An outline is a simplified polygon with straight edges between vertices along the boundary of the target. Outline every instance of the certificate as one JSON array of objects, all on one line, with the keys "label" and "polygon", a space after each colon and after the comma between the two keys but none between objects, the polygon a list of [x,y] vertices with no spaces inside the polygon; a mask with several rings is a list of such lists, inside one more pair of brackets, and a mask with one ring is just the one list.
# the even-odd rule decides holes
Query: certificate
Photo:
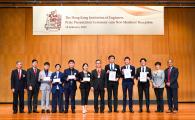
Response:
[{"label": "certificate", "polygon": [[131,78],[131,70],[129,69],[123,69],[124,73],[124,77],[125,79],[130,78]]},{"label": "certificate", "polygon": [[116,71],[110,71],[109,74],[109,81],[117,81],[116,78]]},{"label": "certificate", "polygon": [[60,79],[59,78],[57,79],[53,79],[53,83],[60,83]]},{"label": "certificate", "polygon": [[68,79],[75,79],[76,78],[75,75],[68,75]]},{"label": "certificate", "polygon": [[140,82],[147,82],[147,72],[140,72]]},{"label": "certificate", "polygon": [[45,77],[44,76],[43,81],[50,81],[50,77]]},{"label": "certificate", "polygon": [[84,77],[83,80],[85,82],[90,82],[90,77]]}]

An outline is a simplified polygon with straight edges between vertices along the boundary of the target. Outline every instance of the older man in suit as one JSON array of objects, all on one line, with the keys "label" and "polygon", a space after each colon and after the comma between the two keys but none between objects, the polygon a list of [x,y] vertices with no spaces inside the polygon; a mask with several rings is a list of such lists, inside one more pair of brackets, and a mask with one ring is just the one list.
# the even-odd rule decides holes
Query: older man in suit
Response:
[{"label": "older man in suit", "polygon": [[18,96],[19,98],[19,107],[20,113],[24,113],[24,89],[26,89],[26,74],[27,74],[25,70],[22,69],[22,62],[18,61],[16,63],[16,69],[12,70],[11,77],[11,87],[13,94],[13,113],[16,114],[18,110]]},{"label": "older man in suit", "polygon": [[33,59],[32,62],[32,67],[27,70],[27,81],[28,97],[28,113],[32,113],[32,97],[33,99],[33,111],[34,113],[38,113],[37,108],[38,98],[40,83],[38,80],[40,69],[37,68],[38,64],[38,61],[35,59]]},{"label": "older man in suit", "polygon": [[168,113],[173,112],[178,112],[178,86],[179,88],[178,83],[178,77],[179,73],[178,68],[174,67],[173,64],[173,60],[169,59],[167,62],[168,66],[169,67],[165,69],[165,77],[166,89],[167,93],[168,105],[169,108]]},{"label": "older man in suit", "polygon": [[107,87],[106,73],[105,70],[104,71],[101,67],[101,60],[97,59],[99,60],[96,60],[96,69],[92,70],[91,75],[91,89],[94,93],[94,107],[95,113],[98,113],[98,98],[100,95],[100,113],[104,113],[105,103],[104,98],[104,94]]},{"label": "older man in suit", "polygon": [[42,70],[39,74],[39,79],[38,79],[41,83],[40,89],[42,93],[41,101],[42,113],[46,113],[44,112],[50,113],[50,99],[51,83],[51,76],[52,72],[50,71],[49,70],[50,64],[49,62],[45,62],[44,65],[44,70]]}]

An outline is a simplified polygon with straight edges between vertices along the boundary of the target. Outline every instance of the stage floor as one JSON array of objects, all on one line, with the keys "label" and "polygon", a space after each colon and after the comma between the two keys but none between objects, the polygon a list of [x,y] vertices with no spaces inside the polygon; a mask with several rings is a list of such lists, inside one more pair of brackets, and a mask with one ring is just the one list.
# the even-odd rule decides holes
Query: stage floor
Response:
[{"label": "stage floor", "polygon": [[[61,113],[38,113],[34,113],[28,114],[27,111],[27,106],[25,106],[25,113],[21,113],[13,114],[12,111],[12,105],[10,104],[0,104],[0,120],[6,120],[10,119],[15,120],[28,119],[35,119],[50,120],[54,120],[58,119],[60,120],[64,119],[69,120],[75,119],[82,120],[80,119],[86,120],[84,119],[93,120],[130,120],[128,119],[135,120],[158,120],[156,119],[163,120],[194,120],[195,118],[195,104],[189,104],[185,103],[181,104],[180,102],[179,107],[179,112],[177,113],[165,113],[167,112],[161,113],[155,113],[156,107],[155,105],[151,105],[150,109],[151,111],[151,113],[146,113],[144,108],[144,112],[142,113],[138,113],[138,105],[134,105],[134,111],[136,112],[132,113],[128,112],[124,113],[121,112],[123,106],[119,105],[119,113],[110,113],[106,112],[108,111],[107,105],[104,113],[94,113],[92,105],[88,106],[88,113],[84,114],[82,114],[81,106],[79,105],[76,106],[76,113],[74,114],[73,115],[69,109],[69,114]],[[165,111],[167,111],[167,103],[165,106]],[[40,105],[38,108],[39,111],[41,111]]]}]

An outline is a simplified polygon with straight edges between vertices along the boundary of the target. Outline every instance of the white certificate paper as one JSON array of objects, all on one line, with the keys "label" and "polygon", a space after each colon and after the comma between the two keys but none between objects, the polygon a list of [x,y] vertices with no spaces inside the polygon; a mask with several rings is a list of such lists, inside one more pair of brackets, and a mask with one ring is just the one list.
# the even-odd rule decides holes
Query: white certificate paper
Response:
[{"label": "white certificate paper", "polygon": [[83,81],[88,82],[90,82],[90,77],[85,77],[84,76]]},{"label": "white certificate paper", "polygon": [[124,69],[123,72],[124,70],[124,75],[125,79],[130,78],[131,78],[131,70],[129,69]]},{"label": "white certificate paper", "polygon": [[45,77],[44,76],[43,81],[50,81],[50,77]]},{"label": "white certificate paper", "polygon": [[75,75],[68,75],[68,79],[75,79],[76,78]]},{"label": "white certificate paper", "polygon": [[58,83],[56,82],[60,83],[60,79],[59,78],[57,79],[53,79],[53,83]]},{"label": "white certificate paper", "polygon": [[140,82],[147,82],[147,72],[140,72]]},{"label": "white certificate paper", "polygon": [[109,81],[117,81],[116,78],[116,71],[110,71],[109,74]]}]

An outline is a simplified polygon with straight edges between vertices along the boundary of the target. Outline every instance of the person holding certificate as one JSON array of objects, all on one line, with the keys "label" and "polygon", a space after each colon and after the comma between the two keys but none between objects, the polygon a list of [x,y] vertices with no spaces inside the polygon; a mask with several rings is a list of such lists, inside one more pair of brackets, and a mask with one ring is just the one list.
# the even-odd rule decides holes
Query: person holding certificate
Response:
[{"label": "person holding certificate", "polygon": [[118,112],[118,86],[119,82],[118,81],[120,77],[121,73],[120,72],[120,66],[116,64],[115,63],[115,57],[114,55],[110,55],[108,58],[109,62],[109,64],[105,66],[105,70],[107,74],[107,82],[108,98],[108,105],[109,111],[108,111],[109,113],[112,112],[112,94],[113,92],[114,100],[114,112]]},{"label": "person holding certificate", "polygon": [[88,64],[86,63],[84,63],[82,67],[83,71],[78,74],[78,78],[80,82],[80,86],[79,89],[80,87],[81,97],[82,112],[84,115],[87,111],[88,98],[90,89],[90,86],[91,74],[88,70]]},{"label": "person holding certificate", "polygon": [[[37,111],[38,97],[40,85],[40,82],[38,80],[39,75],[40,71],[41,70],[37,68],[38,64],[38,60],[34,59],[32,61],[32,67],[27,70],[27,81],[28,97],[28,113],[40,113]],[[33,102],[32,100],[33,98]]]},{"label": "person holding certificate", "polygon": [[18,111],[18,98],[19,100],[19,109],[20,113],[24,113],[24,89],[26,89],[26,82],[27,84],[26,76],[27,72],[26,71],[22,69],[22,63],[21,61],[17,61],[16,64],[16,69],[12,70],[11,75],[11,89],[13,93],[13,114],[16,114]]},{"label": "person holding certificate", "polygon": [[140,61],[141,67],[137,68],[136,74],[136,78],[138,81],[138,85],[139,101],[139,110],[140,114],[142,112],[143,100],[143,93],[145,93],[146,105],[147,110],[148,114],[150,112],[149,107],[150,103],[150,99],[149,92],[150,83],[149,79],[150,81],[152,77],[151,70],[150,68],[146,66],[146,62],[147,62],[146,58],[141,58]]},{"label": "person holding certificate", "polygon": [[41,83],[40,89],[42,93],[41,102],[42,113],[46,113],[44,112],[50,113],[50,96],[51,86],[50,81],[51,83],[51,77],[50,79],[52,72],[49,71],[50,64],[49,62],[45,62],[44,65],[44,70],[42,70],[39,74],[39,79],[38,79]]},{"label": "person holding certificate", "polygon": [[157,108],[156,112],[163,112],[164,110],[164,106],[163,93],[165,84],[164,81],[165,76],[164,74],[164,70],[162,70],[160,69],[161,65],[161,64],[160,62],[156,62],[155,64],[155,68],[157,68],[153,71],[152,72],[152,81],[154,90],[156,97],[157,104]]},{"label": "person holding certificate", "polygon": [[104,113],[105,103],[104,98],[104,94],[107,87],[107,82],[105,69],[104,71],[101,67],[101,60],[97,59],[96,62],[96,69],[92,70],[91,75],[91,89],[94,93],[94,109],[95,111],[93,112],[98,113],[99,109],[98,108],[98,98],[100,95],[100,113]]},{"label": "person holding certificate", "polygon": [[165,69],[165,81],[167,94],[168,106],[169,108],[167,112],[170,113],[170,112],[174,112],[174,113],[178,112],[178,86],[179,88],[178,81],[178,77],[179,73],[178,68],[177,69],[174,65],[173,67],[173,60],[171,59],[170,58],[167,62],[168,68]]},{"label": "person holding certificate", "polygon": [[71,105],[72,113],[75,113],[75,98],[77,86],[76,82],[77,80],[78,70],[77,71],[74,67],[75,65],[75,61],[73,60],[69,60],[68,62],[69,68],[64,70],[64,75],[65,79],[64,82],[64,86],[65,102],[65,111],[63,112],[68,113],[69,103],[69,98],[71,98]]},{"label": "person holding certificate", "polygon": [[57,103],[58,105],[59,111],[61,114],[64,110],[63,105],[63,94],[64,90],[62,85],[63,81],[63,76],[64,76],[63,74],[60,70],[61,66],[60,64],[56,64],[55,67],[56,71],[52,73],[51,77],[52,83],[52,90],[51,88],[52,96],[52,113],[56,113],[57,111]]},{"label": "person holding certificate", "polygon": [[121,76],[123,80],[122,81],[123,98],[123,108],[122,112],[126,112],[126,104],[127,92],[128,90],[129,102],[129,108],[130,112],[134,113],[132,112],[134,112],[133,107],[133,100],[132,102],[133,90],[134,81],[135,73],[135,67],[130,64],[130,59],[129,57],[125,57],[124,60],[125,65],[121,67],[121,71],[122,75]]}]

